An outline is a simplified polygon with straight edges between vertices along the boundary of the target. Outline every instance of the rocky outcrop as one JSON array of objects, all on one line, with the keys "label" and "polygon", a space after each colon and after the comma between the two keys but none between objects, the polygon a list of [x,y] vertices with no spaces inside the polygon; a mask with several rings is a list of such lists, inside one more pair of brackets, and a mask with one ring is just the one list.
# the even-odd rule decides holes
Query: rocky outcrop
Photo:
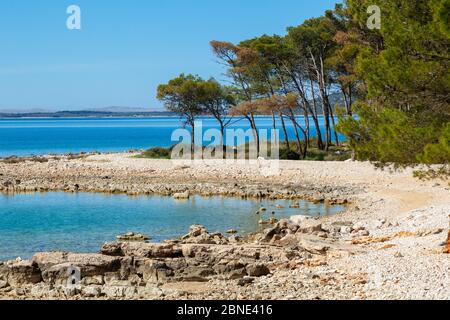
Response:
[{"label": "rocky outcrop", "polygon": [[326,258],[327,252],[331,250],[344,250],[338,245],[314,234],[323,231],[317,220],[304,218],[300,225],[288,220],[281,220],[273,228],[267,229],[264,233],[241,239],[234,235],[229,238],[217,233],[210,233],[201,225],[191,226],[188,233],[181,238],[158,244],[139,242],[115,242],[103,244],[99,254],[79,254],[62,252],[38,253],[29,261],[13,261],[0,266],[0,292],[11,292],[14,296],[22,292],[25,296],[38,297],[77,297],[88,298],[128,299],[155,293],[161,285],[172,283],[204,283],[214,279],[236,281],[239,286],[251,285],[255,278],[270,276],[273,271],[298,265],[310,266],[312,261],[319,256]]},{"label": "rocky outcrop", "polygon": [[297,231],[297,232],[307,234],[316,233],[314,232],[319,232],[323,231],[322,226],[322,222],[314,219],[308,219],[302,222],[301,222]]},{"label": "rocky outcrop", "polygon": [[181,238],[181,243],[190,244],[216,244],[218,245],[227,244],[231,241],[222,234],[220,233],[214,233],[210,234],[206,228],[200,225],[194,225],[190,227],[188,234],[187,234]]},{"label": "rocky outcrop", "polygon": [[41,282],[42,280],[41,272],[40,271],[36,264],[30,261],[24,261],[16,260],[18,261],[13,261],[0,265],[0,280],[6,282],[2,285],[6,287],[6,283],[11,286],[18,287],[22,285],[31,284],[35,284]]},{"label": "rocky outcrop", "polygon": [[249,277],[259,277],[268,275],[270,272],[269,268],[264,264],[251,264],[246,267],[246,271]]},{"label": "rocky outcrop", "polygon": [[173,196],[174,199],[179,200],[186,200],[190,198],[190,194],[189,191],[187,191],[183,192],[175,193]]},{"label": "rocky outcrop", "polygon": [[117,236],[117,240],[119,241],[138,242],[144,242],[150,240],[150,237],[139,233],[130,232],[125,234]]},{"label": "rocky outcrop", "polygon": [[78,269],[80,273],[80,279],[101,276],[103,276],[108,273],[118,272],[121,268],[121,261],[119,258],[98,254],[84,254],[62,253],[56,252],[54,253],[41,253],[37,254],[32,258],[31,263],[38,268],[41,273],[42,279],[45,283],[52,284],[66,284],[69,277],[68,271],[72,268]]},{"label": "rocky outcrop", "polygon": [[170,244],[153,244],[147,243],[125,242],[106,243],[101,249],[101,254],[108,256],[122,257],[143,258],[153,259],[176,258],[182,256],[182,252],[180,248],[174,245]]}]

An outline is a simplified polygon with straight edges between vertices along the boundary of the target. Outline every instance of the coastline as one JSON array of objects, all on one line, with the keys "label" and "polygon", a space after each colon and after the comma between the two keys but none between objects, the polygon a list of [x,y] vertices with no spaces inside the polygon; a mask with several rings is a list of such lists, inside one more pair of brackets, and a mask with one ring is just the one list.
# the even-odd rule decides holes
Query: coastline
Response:
[{"label": "coastline", "polygon": [[[12,163],[0,162],[0,170],[5,173],[0,177],[0,192],[18,193],[23,192],[46,192],[57,191],[137,195],[150,195],[171,196],[178,193],[188,192],[202,196],[217,196],[279,199],[306,200],[314,202],[327,202],[331,204],[346,204],[352,195],[361,191],[357,185],[335,181],[318,181],[314,175],[307,179],[292,179],[288,184],[285,176],[300,169],[295,164],[303,163],[306,174],[312,162],[280,161],[282,168],[281,175],[267,177],[261,174],[258,167],[233,161],[225,163],[214,160],[203,161],[198,164],[187,165],[183,162],[172,162],[171,160],[136,158],[139,153],[131,151],[125,153],[91,154],[48,156],[29,158],[18,158]],[[341,162],[317,162],[319,166],[336,166]]]},{"label": "coastline", "polygon": [[[370,163],[350,162],[303,162],[281,161],[280,175],[269,177],[262,176],[258,169],[246,166],[211,163],[206,166],[182,166],[173,164],[170,160],[154,160],[133,158],[133,153],[88,155],[78,159],[70,159],[66,156],[46,162],[31,162],[12,164],[0,163],[0,192],[43,192],[54,191],[124,193],[129,195],[154,194],[170,196],[182,192],[204,195],[219,195],[235,197],[259,197],[275,199],[302,199],[321,202],[349,204],[346,212],[319,220],[290,222],[283,226],[267,241],[253,238],[234,243],[216,244],[193,243],[200,252],[205,250],[210,257],[216,257],[229,249],[229,261],[246,260],[246,268],[261,263],[271,271],[259,276],[250,276],[254,270],[247,271],[245,276],[234,279],[203,275],[187,280],[158,282],[141,290],[128,281],[85,285],[106,290],[106,294],[91,297],[81,293],[65,296],[69,299],[101,298],[106,299],[224,299],[370,299],[450,299],[450,257],[442,252],[449,228],[450,188],[447,181],[420,181],[412,177],[412,170],[393,172],[375,170]],[[34,285],[26,284],[20,286],[0,288],[0,298],[12,299],[47,298],[55,283]],[[147,250],[161,252],[150,258],[171,265],[180,259],[195,260],[196,254],[186,251],[192,243],[173,243],[171,248],[152,247]],[[137,258],[144,248],[113,248],[119,252],[120,264],[131,257]],[[277,257],[273,261],[252,258],[252,250]],[[300,249],[295,251],[295,258],[285,258],[294,241]],[[303,229],[301,233],[284,232],[293,227]],[[0,266],[13,273],[15,264]],[[25,271],[26,262],[15,262],[22,266]],[[114,295],[111,290],[119,290],[121,294]],[[235,252],[245,252],[244,257]],[[134,294],[127,295],[128,290],[132,290]],[[208,238],[203,231],[200,236]]]}]

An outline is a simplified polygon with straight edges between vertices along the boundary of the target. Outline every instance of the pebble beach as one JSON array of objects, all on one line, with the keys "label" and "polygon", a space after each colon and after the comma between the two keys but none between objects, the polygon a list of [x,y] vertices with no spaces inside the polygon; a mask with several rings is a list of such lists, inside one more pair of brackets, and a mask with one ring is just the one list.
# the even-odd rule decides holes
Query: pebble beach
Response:
[{"label": "pebble beach", "polygon": [[[241,238],[210,234],[207,230],[191,228],[184,240],[167,241],[170,246],[164,253],[142,255],[143,250],[162,252],[158,245],[144,244],[140,247],[121,249],[102,248],[98,256],[84,258],[62,255],[58,258],[36,257],[29,261],[5,261],[0,267],[0,297],[6,299],[44,299],[65,297],[69,299],[357,299],[450,299],[450,256],[444,253],[448,235],[450,218],[450,191],[449,180],[422,181],[414,178],[412,169],[400,171],[377,170],[370,163],[352,162],[305,162],[281,161],[279,173],[266,176],[256,166],[213,162],[190,166],[177,164],[169,160],[139,159],[132,153],[88,155],[76,158],[64,156],[36,161],[31,160],[14,163],[0,162],[0,192],[8,193],[57,191],[78,192],[124,193],[130,195],[148,195],[155,194],[176,197],[192,195],[265,198],[299,200],[348,205],[345,213],[321,219],[280,221],[263,233]],[[81,261],[111,257],[122,257],[116,262],[122,266],[129,257],[142,257],[144,266],[154,263],[144,271],[135,271],[115,282],[107,280],[107,273],[118,272],[110,265],[92,276],[103,279],[96,282],[91,279],[81,287],[69,294],[58,286],[57,276],[47,277],[50,268],[74,260]],[[208,251],[211,272],[199,272],[200,262],[196,250]],[[155,261],[164,262],[172,271],[156,279],[146,275],[155,273]],[[24,281],[23,274],[31,271],[37,274],[34,281]],[[258,250],[257,258],[237,252]],[[141,277],[140,281],[131,281],[133,276]],[[233,262],[236,268],[223,267]]]}]

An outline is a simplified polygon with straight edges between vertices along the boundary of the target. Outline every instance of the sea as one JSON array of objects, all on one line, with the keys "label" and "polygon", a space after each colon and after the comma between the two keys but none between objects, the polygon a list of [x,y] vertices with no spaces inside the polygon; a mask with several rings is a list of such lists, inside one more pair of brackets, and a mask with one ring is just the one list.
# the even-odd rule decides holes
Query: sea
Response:
[{"label": "sea", "polygon": [[[90,152],[122,152],[139,149],[148,149],[154,147],[169,147],[180,142],[180,140],[172,139],[172,135],[178,130],[185,128],[182,119],[175,117],[156,117],[152,118],[53,118],[43,119],[39,118],[29,119],[0,119],[0,157],[17,156],[21,157],[25,156]],[[256,121],[258,129],[267,129],[267,138],[270,139],[270,129],[272,129],[272,117],[258,117]],[[210,129],[219,129],[216,119],[205,117],[197,119],[205,132]],[[236,119],[231,122],[228,128],[232,130],[241,129],[249,131],[250,127],[247,119]],[[295,139],[294,127],[290,121],[286,121],[287,130],[290,140]],[[299,116],[298,122],[304,126],[305,118]],[[278,135],[279,139],[284,141],[284,135],[281,129]],[[321,130],[324,131],[324,122],[322,117],[320,121]],[[311,127],[311,137],[315,137],[315,129]],[[277,120],[277,128],[281,128],[280,120]]]},{"label": "sea", "polygon": [[[38,252],[63,251],[86,253],[97,253],[105,242],[116,240],[117,235],[133,232],[143,233],[151,237],[151,242],[158,242],[168,239],[175,239],[187,233],[190,225],[202,224],[211,232],[226,232],[231,229],[237,230],[241,235],[262,230],[258,222],[262,219],[267,220],[271,217],[279,219],[297,215],[307,215],[315,217],[334,215],[345,209],[341,206],[331,206],[300,201],[299,208],[288,208],[292,201],[249,200],[220,197],[206,197],[194,196],[187,200],[176,200],[170,197],[150,196],[131,197],[124,195],[112,195],[100,194],[52,192],[48,193],[12,194],[0,194],[0,262],[17,258],[28,259]],[[255,213],[262,207],[268,209],[262,216]]]},{"label": "sea", "polygon": [[[98,252],[103,243],[115,240],[117,235],[132,232],[144,233],[157,242],[178,237],[186,233],[190,225],[201,224],[205,226],[212,232],[225,232],[230,229],[236,229],[242,234],[262,230],[257,221],[271,217],[273,211],[278,219],[298,215],[320,216],[337,214],[345,209],[340,206],[331,206],[301,202],[300,208],[290,209],[291,201],[250,200],[218,197],[204,198],[197,196],[188,200],[178,201],[170,197],[145,196],[137,197],[98,194],[50,192],[46,193],[8,194],[0,192],[0,261],[18,258],[29,259],[35,252],[60,251],[83,252]],[[157,117],[155,118],[108,118],[20,119],[0,119],[0,157],[21,156],[32,156],[88,152],[119,152],[156,147],[168,147],[177,143],[172,138],[173,133],[184,127],[182,120],[176,117]],[[256,121],[259,129],[271,130],[272,126],[272,117],[258,117]],[[204,131],[218,128],[216,120],[205,117],[199,120]],[[228,128],[249,130],[248,121],[239,119],[232,122]],[[267,208],[267,217],[262,217],[254,213],[261,207]],[[287,129],[289,137],[294,139],[294,127],[287,121]],[[299,122],[304,123],[305,118],[298,118]],[[280,139],[285,139],[280,131]],[[310,132],[314,137],[314,129]],[[280,205],[286,209],[279,209]],[[321,124],[323,131],[323,118]]]}]

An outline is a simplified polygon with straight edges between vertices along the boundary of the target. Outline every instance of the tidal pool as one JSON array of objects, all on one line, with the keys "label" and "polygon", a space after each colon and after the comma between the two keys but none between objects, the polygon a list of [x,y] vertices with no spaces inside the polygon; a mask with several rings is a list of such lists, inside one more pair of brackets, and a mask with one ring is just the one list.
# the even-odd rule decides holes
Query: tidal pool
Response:
[{"label": "tidal pool", "polygon": [[[254,213],[262,207],[268,208],[263,218],[268,220],[273,210],[277,219],[286,218],[295,215],[323,216],[337,214],[345,209],[341,206],[330,206],[300,201],[300,208],[288,208],[294,201],[247,200],[232,198],[196,196],[184,201],[179,201],[169,197],[150,196],[134,197],[123,195],[112,195],[81,193],[34,193],[30,194],[0,194],[0,261],[18,258],[28,259],[37,252],[58,251],[85,252],[98,252],[103,243],[115,240],[116,236],[130,231],[142,233],[151,236],[153,243],[175,238],[187,233],[189,226],[202,223],[211,232],[225,232],[230,229],[237,229],[241,234],[258,231],[261,227],[258,223],[262,217]],[[283,205],[285,209],[277,209],[276,205]]]}]

